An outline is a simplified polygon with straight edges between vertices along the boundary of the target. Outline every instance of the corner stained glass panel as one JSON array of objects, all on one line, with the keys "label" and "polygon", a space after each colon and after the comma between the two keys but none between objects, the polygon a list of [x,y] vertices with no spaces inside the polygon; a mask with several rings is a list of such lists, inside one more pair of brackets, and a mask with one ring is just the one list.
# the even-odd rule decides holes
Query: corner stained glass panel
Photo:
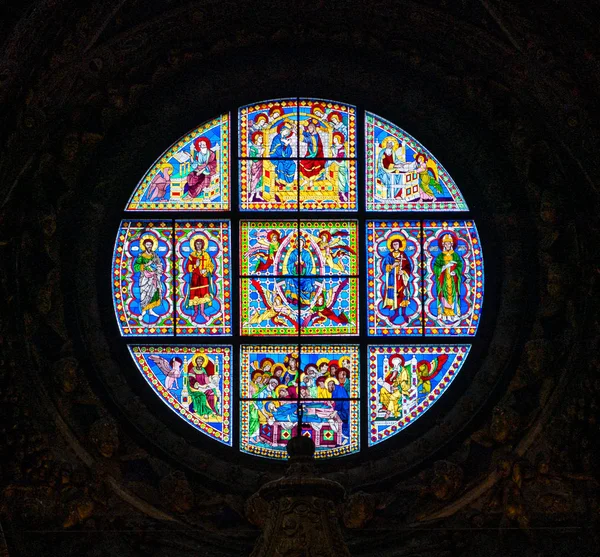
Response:
[{"label": "corner stained glass panel", "polygon": [[230,221],[176,221],[175,225],[177,274],[176,287],[176,334],[181,335],[230,335],[232,329],[231,318],[231,272]]},{"label": "corner stained glass panel", "polygon": [[358,397],[358,346],[312,346],[285,345],[281,346],[243,346],[241,357],[241,445],[243,451],[261,456],[276,458],[287,458],[285,448],[288,441],[297,433],[299,396],[303,411],[303,425],[302,434],[311,437],[315,443],[317,458],[340,456],[357,451],[359,447],[358,428],[359,412]]},{"label": "corner stained glass panel", "polygon": [[112,268],[113,302],[121,334],[125,336],[138,335],[147,336],[173,334],[173,280],[172,267],[173,243],[171,222],[135,221],[122,221],[115,244]]},{"label": "corner stained glass panel", "polygon": [[189,424],[206,435],[228,446],[232,446],[231,430],[231,346],[205,346],[191,345],[183,346],[155,345],[153,346],[129,346],[130,352],[139,370],[153,390],[166,405]]},{"label": "corner stained glass panel", "polygon": [[442,396],[460,370],[469,353],[470,345],[440,346],[421,345],[391,346],[369,346],[369,382],[370,386],[369,407],[369,446],[374,445],[398,433],[415,421]]},{"label": "corner stained glass panel", "polygon": [[479,237],[475,225],[472,221],[455,221],[451,222],[423,221],[424,241],[425,281],[425,332],[426,336],[451,335],[461,335],[472,336],[476,334],[481,314],[483,301],[484,281],[483,259]]},{"label": "corner stained glass panel", "polygon": [[366,205],[368,211],[466,211],[468,208],[456,184],[444,168],[423,145],[396,125],[366,111],[365,118],[366,163]]},{"label": "corner stained glass panel", "polygon": [[367,238],[367,268],[368,278],[367,291],[368,301],[367,318],[369,335],[402,336],[423,335],[421,287],[422,283],[421,266],[421,227],[419,221],[366,221]]},{"label": "corner stained glass panel", "polygon": [[140,181],[126,208],[127,211],[167,211],[200,210],[227,211],[230,207],[230,156],[229,115],[225,114],[204,124],[182,137],[163,154]]}]

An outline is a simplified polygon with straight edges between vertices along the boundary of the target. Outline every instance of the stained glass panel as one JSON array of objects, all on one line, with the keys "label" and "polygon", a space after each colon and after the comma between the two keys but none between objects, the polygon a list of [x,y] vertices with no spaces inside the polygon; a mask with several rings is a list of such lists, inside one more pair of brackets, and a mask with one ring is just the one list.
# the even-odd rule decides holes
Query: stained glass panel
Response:
[{"label": "stained glass panel", "polygon": [[367,221],[367,264],[368,282],[367,287],[368,301],[367,318],[369,335],[419,335],[423,334],[421,288],[422,283],[421,268],[421,230],[420,221]]},{"label": "stained glass panel", "polygon": [[240,163],[240,209],[245,210],[270,210],[287,211],[298,210],[298,196],[297,161],[288,159],[275,160],[257,159],[241,159]]},{"label": "stained glass panel", "polygon": [[257,278],[244,278],[240,279],[241,294],[240,298],[241,336],[258,335],[298,335],[298,278],[275,278],[259,277]]},{"label": "stained glass panel", "polygon": [[173,334],[173,295],[172,254],[173,244],[171,223],[147,221],[122,221],[116,241],[113,256],[113,300],[120,330],[123,336],[138,335],[158,335]]},{"label": "stained glass panel", "polygon": [[[282,459],[287,459],[286,446],[291,438],[296,435],[298,401],[268,401],[252,400],[240,402],[241,426],[241,451],[263,457]],[[359,451],[358,423],[359,407],[358,401],[344,401],[348,408],[348,417],[342,418],[335,408],[335,401],[321,400],[319,401],[303,401],[304,409],[302,434],[312,438],[316,447],[315,458],[327,458],[347,455]],[[348,430],[349,438],[343,434],[342,430]]]},{"label": "stained glass panel", "polygon": [[358,278],[321,277],[313,279],[302,278],[299,282],[300,315],[301,325],[300,331],[302,335],[358,335],[359,330],[358,319]]},{"label": "stained glass panel", "polygon": [[334,398],[357,398],[359,394],[359,347],[355,345],[303,345],[300,350],[300,397],[305,398],[323,399]]},{"label": "stained glass panel", "polygon": [[448,173],[432,154],[419,142],[399,127],[371,113],[365,112],[366,165],[366,197],[367,211],[466,211],[468,208],[457,186]]},{"label": "stained glass panel", "polygon": [[177,312],[176,331],[177,335],[230,335],[232,327],[231,322],[231,272],[230,221],[176,221],[175,225],[177,270],[176,291],[176,308]]},{"label": "stained glass panel", "polygon": [[230,209],[230,191],[229,176],[230,170],[229,115],[225,114],[204,124],[182,137],[167,150],[150,169],[139,183],[126,207],[126,211],[159,211],[210,210],[225,211]]},{"label": "stained glass panel", "polygon": [[323,211],[353,211],[357,209],[356,160],[324,160],[302,159],[299,161],[300,195],[301,209]]},{"label": "stained glass panel", "polygon": [[469,353],[470,345],[440,346],[414,345],[404,346],[369,346],[369,382],[370,386],[369,409],[369,446],[374,445],[394,435],[412,423],[437,401],[457,375]]},{"label": "stained glass panel", "polygon": [[[300,144],[299,157],[304,158],[355,158],[356,130],[356,107],[324,100],[317,100],[299,99],[299,114]],[[314,132],[318,133],[319,137],[314,137]]]},{"label": "stained glass panel", "polygon": [[178,346],[156,346],[129,346],[130,352],[138,368],[148,383],[163,402],[188,423],[206,435],[231,447],[231,346],[200,346],[196,345]]},{"label": "stained glass panel", "polygon": [[293,264],[294,258],[298,250],[297,243],[298,221],[240,221],[240,271],[242,275],[262,275],[269,276],[296,275],[296,268]]},{"label": "stained glass panel", "polygon": [[329,220],[327,221],[301,221],[301,227],[304,240],[303,244],[308,256],[305,275],[358,275],[358,221],[339,221]]},{"label": "stained glass panel", "polygon": [[239,112],[239,149],[240,157],[259,158],[296,158],[298,151],[298,108],[296,99],[276,99],[242,107]]},{"label": "stained glass panel", "polygon": [[461,220],[452,222],[424,221],[425,299],[425,334],[429,336],[446,335],[475,335],[480,319],[483,301],[484,281],[483,259],[479,237],[474,222]]},{"label": "stained glass panel", "polygon": [[[240,388],[240,394],[242,398],[256,398],[260,399],[277,398],[297,398],[297,391],[299,364],[299,349],[297,344],[289,344],[287,345],[251,345],[242,346],[241,353],[240,375],[241,379]],[[281,393],[282,388],[285,388],[285,393]]]}]

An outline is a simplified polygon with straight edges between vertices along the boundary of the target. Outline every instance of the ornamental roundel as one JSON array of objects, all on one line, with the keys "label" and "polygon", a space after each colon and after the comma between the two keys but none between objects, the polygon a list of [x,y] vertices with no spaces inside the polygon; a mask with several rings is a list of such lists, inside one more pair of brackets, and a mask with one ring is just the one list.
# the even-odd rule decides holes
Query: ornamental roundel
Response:
[{"label": "ornamental roundel", "polygon": [[[456,184],[438,160],[414,138],[393,123],[348,104],[321,99],[287,98],[251,104],[202,124],[171,145],[141,179],[128,203],[117,233],[112,264],[112,294],[118,326],[139,371],[159,398],[188,424],[214,440],[252,455],[286,459],[286,443],[299,432],[314,439],[317,458],[348,455],[382,442],[412,424],[443,395],[467,359],[481,316],[484,286],[483,253],[476,225]],[[365,145],[357,144],[358,131],[365,136]]]}]

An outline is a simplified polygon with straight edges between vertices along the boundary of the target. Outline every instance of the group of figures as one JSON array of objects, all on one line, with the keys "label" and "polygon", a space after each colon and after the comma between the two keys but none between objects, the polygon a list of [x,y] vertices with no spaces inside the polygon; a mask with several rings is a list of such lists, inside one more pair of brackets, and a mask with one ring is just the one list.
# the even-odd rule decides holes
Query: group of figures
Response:
[{"label": "group of figures", "polygon": [[376,256],[368,259],[368,275],[376,280],[369,283],[368,291],[369,299],[375,302],[369,313],[369,334],[400,334],[404,335],[437,334],[441,331],[445,334],[474,334],[477,328],[483,291],[483,269],[478,234],[472,222],[458,221],[451,226],[446,223],[437,223],[430,221],[407,221],[400,229],[395,222],[367,222],[368,253]]},{"label": "group of figures", "polygon": [[268,350],[262,353],[249,348],[243,354],[243,372],[246,376],[242,388],[242,395],[247,413],[246,428],[243,435],[247,436],[248,448],[265,448],[280,451],[297,430],[300,410],[303,434],[312,437],[318,450],[322,449],[349,446],[351,434],[351,399],[357,396],[356,380],[358,370],[356,357],[349,353],[323,355],[318,351],[310,350],[300,358],[297,352],[285,353],[285,348]]},{"label": "group of figures", "polygon": [[357,280],[350,275],[357,275],[357,225],[356,221],[344,222],[315,222],[304,221],[283,223],[265,222],[243,222],[241,230],[241,257],[242,273],[249,277],[242,279],[242,299],[249,301],[242,309],[242,334],[264,333],[270,330],[280,334],[292,334],[317,328],[328,328],[329,332],[352,332],[357,325],[356,302],[349,297],[356,292]]},{"label": "group of figures", "polygon": [[128,204],[128,210],[153,209],[168,210],[187,209],[210,209],[221,210],[229,208],[229,169],[228,165],[229,137],[229,115],[223,115],[193,131],[168,150],[145,176]]},{"label": "group of figures", "polygon": [[179,334],[193,334],[209,328],[214,335],[230,332],[231,326],[230,311],[228,307],[230,295],[230,273],[228,259],[223,255],[229,252],[229,233],[230,223],[226,221],[213,221],[175,222],[174,226],[145,221],[133,223],[125,221],[122,225],[120,239],[116,247],[114,260],[116,280],[114,286],[115,305],[123,334],[157,334],[172,333],[175,328]]},{"label": "group of figures", "polygon": [[354,161],[348,152],[350,127],[354,138],[354,109],[345,105],[304,101],[298,106],[295,101],[281,101],[264,105],[255,105],[242,109],[242,137],[247,138],[241,153],[250,159],[246,164],[246,173],[242,172],[242,198],[245,203],[253,204],[267,202],[275,205],[297,202],[299,185],[301,202],[329,202],[328,208],[341,208],[350,201],[350,192],[354,185]]},{"label": "group of figures", "polygon": [[148,382],[163,401],[193,426],[216,439],[230,445],[231,387],[231,347],[166,346],[131,346],[130,351],[138,367]]}]

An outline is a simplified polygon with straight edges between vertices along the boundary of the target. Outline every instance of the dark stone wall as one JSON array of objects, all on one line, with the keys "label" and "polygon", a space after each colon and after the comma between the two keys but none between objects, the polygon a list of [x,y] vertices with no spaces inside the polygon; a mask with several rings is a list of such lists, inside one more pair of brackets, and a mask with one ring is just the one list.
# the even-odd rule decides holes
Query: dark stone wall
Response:
[{"label": "dark stone wall", "polygon": [[0,308],[0,398],[0,518],[10,555],[248,555],[259,533],[244,516],[247,498],[267,481],[281,475],[284,466],[236,454],[195,436],[150,395],[133,368],[115,330],[107,273],[117,224],[134,184],[160,152],[189,128],[216,114],[255,100],[297,94],[352,102],[398,123],[422,141],[444,164],[462,188],[480,230],[486,254],[486,308],[478,342],[465,369],[442,401],[399,438],[353,457],[319,464],[321,473],[342,483],[347,491],[344,534],[352,555],[591,555],[598,543],[599,479],[598,379],[598,119],[599,69],[593,3],[489,1],[423,2],[169,2],[110,0],[89,5],[71,0],[7,3],[0,66]]}]

